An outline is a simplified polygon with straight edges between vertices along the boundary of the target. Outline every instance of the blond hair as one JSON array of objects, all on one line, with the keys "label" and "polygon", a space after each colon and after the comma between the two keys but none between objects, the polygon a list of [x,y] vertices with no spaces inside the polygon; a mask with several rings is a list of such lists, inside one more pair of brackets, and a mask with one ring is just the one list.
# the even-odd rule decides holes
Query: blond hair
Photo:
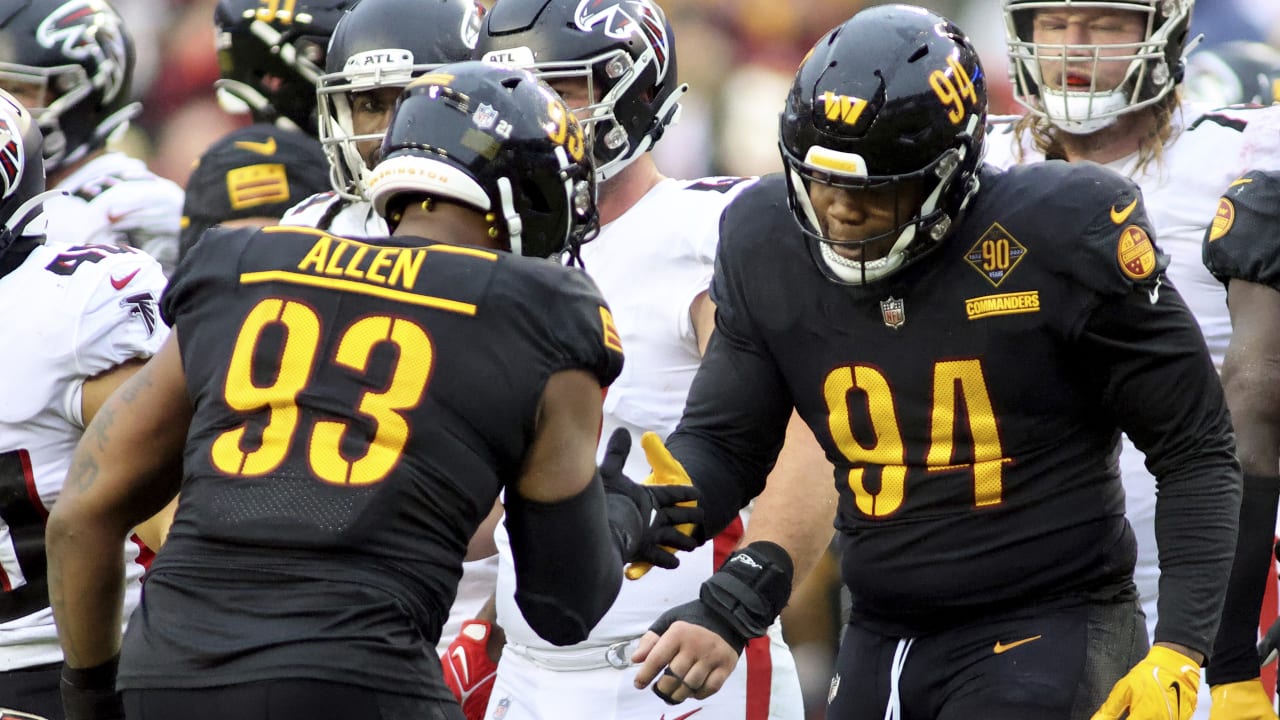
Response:
[{"label": "blond hair", "polygon": [[[1150,116],[1149,131],[1140,139],[1137,164],[1134,173],[1140,173],[1151,164],[1162,163],[1165,150],[1174,133],[1173,115],[1180,105],[1180,93],[1175,89],[1159,101],[1135,112]],[[1027,145],[1025,139],[1029,135],[1032,146],[1047,159],[1066,159],[1066,149],[1061,140],[1062,132],[1052,125],[1044,114],[1028,112],[1021,117],[1014,124],[1016,143],[1016,156],[1019,163],[1023,162]]]}]

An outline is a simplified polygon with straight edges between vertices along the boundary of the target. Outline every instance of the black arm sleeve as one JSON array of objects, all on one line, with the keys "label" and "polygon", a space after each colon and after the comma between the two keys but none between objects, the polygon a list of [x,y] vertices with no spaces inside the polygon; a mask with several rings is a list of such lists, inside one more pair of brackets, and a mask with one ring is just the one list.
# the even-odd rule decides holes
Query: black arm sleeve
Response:
[{"label": "black arm sleeve", "polygon": [[1105,297],[1084,323],[1081,339],[1085,348],[1085,371],[1102,383],[1103,402],[1146,459],[1147,467],[1157,480],[1156,534],[1160,568],[1159,620],[1155,640],[1182,644],[1208,655],[1217,628],[1235,547],[1242,480],[1223,392],[1197,323],[1175,290],[1167,285],[1136,287],[1122,296]]},{"label": "black arm sleeve", "polygon": [[619,590],[622,577],[622,561],[608,526],[603,486],[598,474],[581,494],[557,503],[542,503],[523,498],[511,488],[505,498],[506,520],[516,574],[516,602],[532,629],[552,644],[563,646],[581,642],[611,606]]},{"label": "black arm sleeve", "polygon": [[774,362],[767,352],[748,343],[722,322],[723,315],[717,310],[717,326],[690,390],[681,422],[667,442],[668,449],[684,467],[700,494],[699,503],[705,514],[701,540],[713,537],[725,528],[748,502],[761,492],[782,445],[793,404]]},{"label": "black arm sleeve", "polygon": [[1221,621],[1206,674],[1210,686],[1259,678],[1259,660],[1256,643],[1259,614],[1265,592],[1274,539],[1277,506],[1280,501],[1280,477],[1246,475],[1240,513],[1239,535]]}]

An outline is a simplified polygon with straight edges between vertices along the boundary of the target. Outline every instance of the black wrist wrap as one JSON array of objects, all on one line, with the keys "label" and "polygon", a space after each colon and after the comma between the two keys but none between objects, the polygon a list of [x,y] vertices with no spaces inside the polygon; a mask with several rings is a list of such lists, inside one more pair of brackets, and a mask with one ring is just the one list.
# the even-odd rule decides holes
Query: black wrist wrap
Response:
[{"label": "black wrist wrap", "polygon": [[715,574],[702,584],[700,595],[701,601],[745,638],[762,637],[786,605],[790,595],[794,569],[790,556],[777,543],[758,541],[734,552]]}]

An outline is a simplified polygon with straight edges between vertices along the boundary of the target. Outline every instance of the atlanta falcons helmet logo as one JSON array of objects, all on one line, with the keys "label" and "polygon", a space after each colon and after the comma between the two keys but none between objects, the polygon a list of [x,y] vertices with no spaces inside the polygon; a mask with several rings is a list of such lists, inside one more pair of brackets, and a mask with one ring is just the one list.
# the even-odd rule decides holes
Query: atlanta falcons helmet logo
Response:
[{"label": "atlanta falcons helmet logo", "polygon": [[59,47],[59,51],[68,58],[78,61],[94,60],[106,82],[102,90],[105,103],[116,97],[125,83],[127,49],[119,17],[100,0],[70,0],[42,20],[36,31],[36,39],[45,48]]},{"label": "atlanta falcons helmet logo", "polygon": [[[13,118],[18,116],[17,108],[12,108],[12,112],[0,112],[0,198],[8,198],[18,187],[25,164],[25,153],[22,138],[22,129],[13,123]],[[6,94],[2,101],[12,104]]]},{"label": "atlanta falcons helmet logo", "polygon": [[666,31],[665,17],[661,9],[650,0],[580,0],[574,15],[575,24],[581,31],[590,32],[598,25],[603,25],[603,33],[610,38],[625,40],[634,34],[638,35],[653,52],[659,76],[664,78],[670,54],[670,40]]}]

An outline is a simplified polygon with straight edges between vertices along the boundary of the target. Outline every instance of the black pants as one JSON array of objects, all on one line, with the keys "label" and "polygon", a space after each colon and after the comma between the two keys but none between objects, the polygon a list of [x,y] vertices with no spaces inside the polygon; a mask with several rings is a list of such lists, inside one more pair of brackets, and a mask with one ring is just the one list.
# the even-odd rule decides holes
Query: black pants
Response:
[{"label": "black pants", "polygon": [[[852,624],[847,627],[838,656],[826,717],[830,720],[973,720],[1088,720],[1120,678],[1148,652],[1144,618],[1136,601],[1052,609],[1024,610],[919,638],[903,639],[876,634]],[[890,704],[899,708],[897,715],[886,714]]]},{"label": "black pants", "polygon": [[61,663],[52,664],[0,672],[0,707],[36,715],[52,720],[63,720],[64,716],[61,701],[59,685]]},{"label": "black pants", "polygon": [[423,699],[379,693],[356,686],[313,680],[273,680],[214,688],[126,690],[123,695],[128,720],[463,720],[464,716],[456,702]]}]

